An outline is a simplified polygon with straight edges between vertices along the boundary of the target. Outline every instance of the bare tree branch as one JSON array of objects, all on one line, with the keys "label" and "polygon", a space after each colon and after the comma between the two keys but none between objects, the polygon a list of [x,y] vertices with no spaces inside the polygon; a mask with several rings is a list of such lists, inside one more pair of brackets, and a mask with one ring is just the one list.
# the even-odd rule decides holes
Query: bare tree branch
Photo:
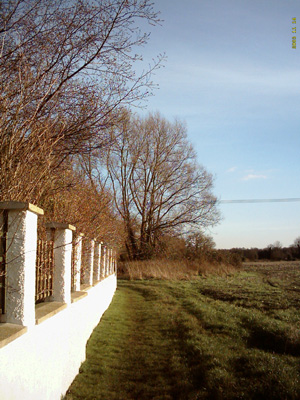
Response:
[{"label": "bare tree branch", "polygon": [[[123,135],[114,137],[112,148],[107,154],[107,168],[114,194],[115,202],[121,210],[121,215],[127,227],[135,231],[127,234],[135,239],[128,242],[139,243],[135,257],[145,257],[155,246],[161,233],[182,231],[191,225],[195,231],[218,222],[219,217],[216,207],[216,199],[212,194],[213,180],[211,175],[202,167],[197,164],[196,155],[192,147],[188,142],[184,125],[179,122],[170,123],[158,114],[150,115],[145,118],[132,117],[130,123],[122,125]],[[129,252],[134,253],[132,247]]]}]

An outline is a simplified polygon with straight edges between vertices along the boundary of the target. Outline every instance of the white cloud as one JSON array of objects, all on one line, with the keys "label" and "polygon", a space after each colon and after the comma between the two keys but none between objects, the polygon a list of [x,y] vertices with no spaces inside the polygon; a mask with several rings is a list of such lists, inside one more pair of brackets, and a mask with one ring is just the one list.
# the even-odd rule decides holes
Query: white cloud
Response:
[{"label": "white cloud", "polygon": [[254,179],[267,179],[267,176],[266,175],[258,174],[249,174],[245,176],[241,179],[245,181],[246,181]]},{"label": "white cloud", "polygon": [[226,172],[228,173],[232,173],[236,171],[237,169],[237,167],[233,167],[229,168]]},{"label": "white cloud", "polygon": [[[175,80],[177,89],[179,84],[192,91],[200,89],[203,94],[212,93],[216,97],[215,89],[217,88],[218,92],[218,97],[225,91],[228,96],[228,92],[233,96],[234,92],[245,94],[245,90],[248,94],[253,93],[256,97],[258,93],[269,95],[295,95],[299,93],[300,71],[295,68],[289,67],[278,69],[267,66],[257,66],[257,63],[248,63],[236,58],[226,62],[223,58],[215,59],[213,63],[209,61],[204,64],[200,59],[196,58],[187,63],[183,61],[174,63],[172,67],[169,66],[163,73],[167,74],[169,83],[173,88]],[[181,73],[185,70],[185,74]]]}]

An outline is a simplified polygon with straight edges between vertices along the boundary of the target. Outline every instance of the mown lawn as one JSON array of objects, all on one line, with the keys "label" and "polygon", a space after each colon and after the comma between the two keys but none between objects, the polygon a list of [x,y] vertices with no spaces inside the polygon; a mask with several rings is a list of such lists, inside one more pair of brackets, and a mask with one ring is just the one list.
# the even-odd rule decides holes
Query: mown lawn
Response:
[{"label": "mown lawn", "polygon": [[288,263],[279,273],[270,273],[270,268],[248,266],[246,270],[226,277],[211,276],[190,281],[147,280],[143,281],[118,281],[118,289],[111,305],[94,331],[87,345],[87,359],[66,395],[65,400],[92,399],[114,400],[149,399],[300,399],[300,268]]}]

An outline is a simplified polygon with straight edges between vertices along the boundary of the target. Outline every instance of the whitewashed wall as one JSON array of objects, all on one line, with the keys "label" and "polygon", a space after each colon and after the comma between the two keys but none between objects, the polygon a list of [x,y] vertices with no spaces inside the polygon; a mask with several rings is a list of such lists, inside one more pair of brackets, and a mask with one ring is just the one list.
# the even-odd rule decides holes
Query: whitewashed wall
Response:
[{"label": "whitewashed wall", "polygon": [[109,305],[116,289],[117,282],[115,273],[88,290],[88,295],[74,303],[70,304],[63,310],[38,325],[30,326],[27,332],[4,347],[0,349],[0,400],[60,400],[62,395],[64,395],[78,372],[81,364],[85,359],[86,343],[93,330],[98,323],[102,315]]}]

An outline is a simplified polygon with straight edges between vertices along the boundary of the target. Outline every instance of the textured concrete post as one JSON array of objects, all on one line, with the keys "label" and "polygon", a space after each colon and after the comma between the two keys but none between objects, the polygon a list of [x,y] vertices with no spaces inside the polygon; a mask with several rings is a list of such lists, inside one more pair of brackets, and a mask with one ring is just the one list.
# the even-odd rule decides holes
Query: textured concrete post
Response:
[{"label": "textured concrete post", "polygon": [[101,244],[99,243],[95,243],[94,254],[94,262],[93,267],[94,281],[98,282],[101,278],[100,272],[101,254]]},{"label": "textured concrete post", "polygon": [[43,210],[29,203],[17,202],[0,202],[0,210],[8,210],[8,227],[6,237],[6,322],[26,326],[31,326],[35,324],[35,284],[36,262],[37,240],[37,221],[38,215],[43,215]]},{"label": "textured concrete post", "polygon": [[74,243],[73,251],[75,252],[74,257],[74,291],[80,291],[81,272],[82,258],[82,239],[84,235],[80,234],[76,236]]},{"label": "textured concrete post", "polygon": [[109,275],[113,274],[112,273],[112,248],[109,248]]},{"label": "textured concrete post", "polygon": [[47,224],[46,225],[47,230],[51,232],[54,243],[54,264],[53,287],[53,293],[52,300],[69,304],[71,303],[71,265],[72,243],[72,234],[76,229],[73,225],[52,222]]},{"label": "textured concrete post", "polygon": [[109,275],[110,261],[110,250],[108,246],[107,245],[106,258],[106,277],[110,276]]},{"label": "textured concrete post", "polygon": [[106,258],[106,277],[110,276],[109,275],[110,261],[110,250],[108,246],[107,245]]},{"label": "textured concrete post", "polygon": [[110,274],[113,274],[114,270],[114,264],[113,257],[114,251],[111,247],[111,263]]},{"label": "textured concrete post", "polygon": [[83,270],[82,279],[82,283],[91,286],[93,285],[93,275],[94,251],[95,241],[90,239],[86,239],[84,244],[85,248],[84,250],[84,254],[83,267],[82,265]]},{"label": "textured concrete post", "polygon": [[100,278],[101,280],[104,279],[105,274],[104,257],[104,247],[103,242],[101,242],[100,253],[101,251],[100,258]]},{"label": "textured concrete post", "polygon": [[114,274],[115,270],[115,251],[116,250],[112,249],[112,274]]},{"label": "textured concrete post", "polygon": [[113,273],[116,274],[117,272],[117,254],[116,250],[114,250],[113,259]]},{"label": "textured concrete post", "polygon": [[107,246],[104,245],[103,248],[103,278],[106,278],[107,274]]}]

